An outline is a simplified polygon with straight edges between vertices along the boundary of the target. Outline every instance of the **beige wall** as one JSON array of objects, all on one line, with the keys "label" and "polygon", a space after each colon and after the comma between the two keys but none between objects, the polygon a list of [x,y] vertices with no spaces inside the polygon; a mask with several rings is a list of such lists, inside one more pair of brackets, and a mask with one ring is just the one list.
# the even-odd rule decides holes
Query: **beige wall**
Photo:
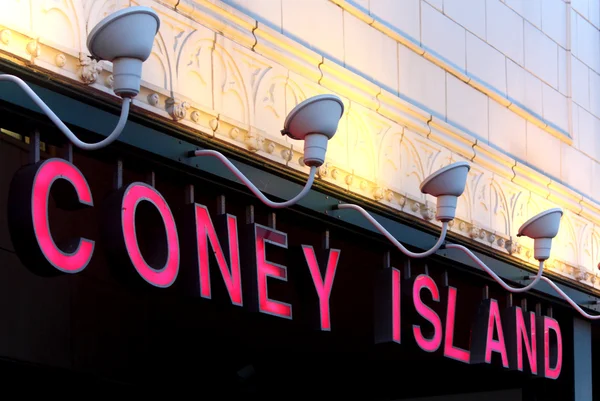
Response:
[{"label": "beige wall", "polygon": [[[340,0],[229,0],[235,7],[218,0],[145,0],[69,1],[5,0],[0,18],[0,53],[42,73],[58,75],[94,95],[118,102],[111,89],[111,63],[89,61],[85,44],[88,31],[109,12],[137,3],[153,7],[161,17],[161,28],[150,59],[144,64],[142,93],[134,100],[134,112],[145,112],[188,133],[226,142],[265,161],[304,173],[309,170],[302,164],[302,144],[279,135],[286,115],[298,102],[320,93],[335,93],[342,98],[346,110],[317,179],[338,191],[349,191],[394,210],[434,224],[434,199],[419,192],[419,183],[429,174],[455,160],[469,160],[473,167],[451,231],[533,265],[532,242],[514,237],[519,226],[532,215],[551,207],[563,207],[565,214],[548,269],[585,285],[600,288],[596,266],[600,258],[600,194],[592,177],[596,162],[596,122],[593,83],[596,65],[592,36],[599,34],[590,15],[600,12],[587,0],[571,7],[560,0],[527,0],[528,8],[516,0],[373,0],[356,3]],[[571,84],[591,87],[569,112]],[[583,75],[564,74],[577,59],[582,63],[572,70],[585,71]],[[566,33],[562,28],[563,8],[565,20]]]},{"label": "beige wall", "polygon": [[[296,0],[225,0],[233,5],[277,29],[285,35],[298,39],[316,51],[437,115],[453,125],[471,133],[479,140],[497,147],[518,160],[536,168],[569,186],[600,201],[600,181],[592,179],[593,172],[600,170],[600,81],[600,0],[585,0],[569,2],[562,0]],[[398,35],[418,46],[415,53],[382,30],[379,24],[385,25]],[[549,125],[555,135],[548,135],[538,125]],[[454,71],[465,75],[467,82],[453,76]],[[502,98],[499,102],[485,95],[485,91]],[[524,110],[509,112],[511,103]],[[422,52],[427,52],[434,61],[429,60]],[[485,85],[483,94],[477,84]]]}]

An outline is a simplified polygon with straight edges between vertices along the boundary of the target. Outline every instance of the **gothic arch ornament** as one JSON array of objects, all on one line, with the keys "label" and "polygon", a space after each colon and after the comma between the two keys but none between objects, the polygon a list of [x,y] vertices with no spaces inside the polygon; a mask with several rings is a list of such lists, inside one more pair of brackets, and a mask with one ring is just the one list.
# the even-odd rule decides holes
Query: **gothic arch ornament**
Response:
[{"label": "gothic arch ornament", "polygon": [[83,52],[87,53],[86,41],[87,37],[84,5],[80,1],[68,0],[60,1],[40,1],[41,7],[31,7],[31,12],[32,30],[41,41],[48,40],[58,43],[65,48],[70,50],[74,53]]},{"label": "gothic arch ornament", "polygon": [[401,163],[401,180],[404,190],[413,196],[421,199],[425,199],[425,196],[418,189],[420,184],[425,177],[425,169],[416,146],[414,140],[407,135],[406,129],[400,145]]},{"label": "gothic arch ornament", "polygon": [[273,140],[284,143],[287,140],[279,134],[283,127],[286,116],[286,87],[288,79],[288,71],[281,68],[268,68],[258,83],[253,98],[253,120],[256,127],[266,132],[269,137]]},{"label": "gothic arch ornament", "polygon": [[[146,63],[146,65],[142,71],[144,80],[153,84],[166,91],[171,91],[173,87],[172,82],[172,77],[173,77],[170,59],[164,40],[162,32],[159,31],[155,39],[152,53]],[[156,79],[155,74],[160,74],[161,79]],[[153,62],[158,68],[152,68]]]},{"label": "gothic arch ornament", "polygon": [[213,72],[213,87],[215,103],[214,108],[218,111],[227,111],[228,116],[246,125],[250,125],[252,120],[251,115],[250,95],[238,62],[225,46],[215,41],[212,54]]},{"label": "gothic arch ornament", "polygon": [[288,76],[288,79],[286,80],[285,93],[285,110],[286,114],[290,112],[296,105],[305,100],[307,96],[302,86],[297,83],[293,78]]},{"label": "gothic arch ornament", "polygon": [[202,31],[195,30],[189,33],[182,39],[175,57],[175,75],[177,93],[182,95],[196,103],[204,105],[212,108],[214,107],[212,94],[214,89],[212,70],[215,44],[212,38],[206,38]]},{"label": "gothic arch ornament", "polygon": [[595,274],[594,261],[594,252],[597,246],[598,237],[594,234],[595,226],[589,224],[585,224],[580,231],[579,236],[579,246],[578,253],[580,256],[579,260],[580,266],[586,269],[591,273]]},{"label": "gothic arch ornament", "polygon": [[377,176],[378,181],[380,185],[394,190],[398,192],[402,190],[401,162],[401,143],[403,139],[403,131],[402,127],[391,125],[381,134],[381,139],[378,146]]},{"label": "gothic arch ornament", "polygon": [[469,172],[469,176],[467,182],[467,188],[469,196],[469,203],[471,206],[471,214],[469,217],[472,222],[476,224],[481,225],[488,229],[491,228],[491,209],[490,205],[491,183],[491,176],[488,174],[478,166],[474,166]]},{"label": "gothic arch ornament", "polygon": [[376,180],[377,160],[378,160],[372,137],[370,128],[366,120],[366,116],[362,113],[351,106],[348,115],[348,162],[351,154],[353,158],[358,158],[361,162],[355,164],[354,169],[355,173],[371,181]]},{"label": "gothic arch ornament", "polygon": [[491,201],[492,227],[494,227],[496,231],[506,236],[510,236],[513,228],[510,217],[510,207],[500,183],[492,178],[490,187],[491,189]]}]

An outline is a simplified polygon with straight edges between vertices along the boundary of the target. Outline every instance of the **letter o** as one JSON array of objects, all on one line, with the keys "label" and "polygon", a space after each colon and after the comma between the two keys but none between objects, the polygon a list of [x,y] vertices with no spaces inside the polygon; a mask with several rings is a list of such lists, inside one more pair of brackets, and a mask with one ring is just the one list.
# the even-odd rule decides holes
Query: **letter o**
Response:
[{"label": "letter o", "polygon": [[[109,223],[105,235],[108,241],[110,250],[122,260],[127,259],[141,278],[155,287],[166,288],[172,285],[177,278],[180,262],[180,251],[178,235],[175,221],[172,213],[165,199],[156,189],[144,183],[136,182],[129,185],[117,193],[121,196],[111,199],[107,217]],[[167,244],[166,260],[162,267],[158,269],[153,268],[144,257],[139,246],[135,220],[137,209],[141,202],[148,202],[153,205],[161,217],[165,231]],[[116,212],[118,215],[118,221],[114,221]]]}]

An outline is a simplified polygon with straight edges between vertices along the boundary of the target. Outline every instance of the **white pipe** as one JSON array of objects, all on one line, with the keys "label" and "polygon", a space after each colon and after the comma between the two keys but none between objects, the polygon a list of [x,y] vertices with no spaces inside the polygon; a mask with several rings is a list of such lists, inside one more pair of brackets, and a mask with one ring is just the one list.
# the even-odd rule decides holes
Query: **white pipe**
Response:
[{"label": "white pipe", "polygon": [[542,261],[539,262],[539,267],[537,275],[529,278],[534,277],[533,281],[524,287],[517,287],[519,288],[512,287],[507,284],[494,272],[474,254],[467,248],[461,245],[457,244],[448,244],[445,248],[452,249],[457,249],[461,250],[467,254],[474,262],[486,272],[503,288],[509,292],[520,293],[524,292],[532,288],[542,277],[544,266],[544,262]]},{"label": "white pipe", "polygon": [[507,291],[519,293],[524,292],[530,289],[539,281],[544,281],[549,285],[567,302],[584,317],[592,320],[596,320],[600,319],[600,315],[591,315],[587,313],[574,301],[567,295],[549,278],[542,276],[544,265],[543,261],[539,261],[539,269],[537,275],[533,276],[528,276],[528,279],[534,280],[525,287],[515,288],[508,285],[497,275],[469,250],[464,246],[456,244],[450,244],[445,247],[451,249],[459,249],[463,251],[484,270],[499,284]]},{"label": "white pipe", "polygon": [[436,244],[430,250],[420,253],[415,253],[408,250],[398,241],[378,222],[365,210],[360,206],[352,204],[341,204],[336,206],[339,209],[352,209],[359,212],[372,224],[391,242],[404,254],[412,258],[424,258],[436,252],[444,242],[446,236],[448,224],[447,222],[442,222],[442,230],[439,238]]},{"label": "white pipe", "polygon": [[116,127],[110,135],[101,141],[96,143],[85,143],[78,139],[73,133],[40,98],[25,82],[16,76],[3,74],[0,77],[0,81],[9,81],[18,85],[51,120],[68,139],[76,146],[85,150],[94,150],[105,147],[116,140],[121,133],[126,123],[128,117],[131,100],[130,98],[124,98],[123,101],[120,117]]},{"label": "white pipe", "polygon": [[287,201],[278,203],[270,200],[247,178],[243,174],[241,171],[222,154],[213,150],[198,150],[193,153],[196,156],[211,156],[218,159],[241,181],[251,190],[253,194],[259,198],[264,204],[272,208],[284,208],[292,205],[296,203],[309,192],[315,178],[317,167],[313,166],[311,167],[308,179],[304,187],[300,193],[293,198]]},{"label": "white pipe", "polygon": [[[522,293],[527,291],[534,287],[540,280],[547,283],[575,309],[583,316],[589,319],[596,320],[600,319],[600,315],[591,315],[587,313],[567,295],[553,282],[548,278],[543,276],[544,266],[544,261],[539,261],[539,268],[536,275],[526,277],[533,281],[524,287],[513,287],[509,285],[504,281],[471,251],[467,248],[458,244],[448,244],[444,247],[448,249],[457,249],[461,250],[482,269],[496,281],[501,287],[510,292],[517,293]],[[447,232],[447,222],[443,223],[441,235],[434,247],[427,251],[422,253],[414,253],[409,251],[398,241],[378,222],[366,211],[361,206],[350,204],[340,204],[335,207],[339,209],[352,209],[359,212],[402,252],[406,255],[413,258],[420,258],[428,256],[432,254],[438,250],[443,242]]]},{"label": "white pipe", "polygon": [[592,320],[596,320],[600,319],[600,315],[591,315],[587,313],[574,301],[559,288],[553,281],[545,277],[540,278],[549,285],[568,303],[584,317]]}]

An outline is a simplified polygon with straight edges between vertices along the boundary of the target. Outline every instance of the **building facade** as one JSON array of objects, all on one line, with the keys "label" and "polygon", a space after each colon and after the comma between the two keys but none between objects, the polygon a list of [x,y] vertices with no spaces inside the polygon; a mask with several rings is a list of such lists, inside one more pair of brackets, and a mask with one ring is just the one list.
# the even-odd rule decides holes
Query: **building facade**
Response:
[{"label": "building facade", "polygon": [[[68,383],[72,391],[125,391],[130,397],[174,394],[206,385],[207,397],[330,398],[364,395],[361,399],[468,399],[468,393],[503,400],[592,400],[596,329],[545,282],[523,294],[510,294],[462,254],[448,248],[427,259],[410,262],[361,215],[333,208],[338,203],[356,203],[368,210],[400,241],[419,251],[433,245],[443,223],[436,220],[436,198],[420,192],[424,178],[451,163],[465,161],[471,165],[464,193],[459,197],[456,217],[449,225],[448,241],[468,246],[500,277],[518,288],[539,271],[532,239],[516,236],[520,226],[534,215],[555,207],[564,211],[544,273],[590,315],[600,311],[600,182],[594,178],[600,163],[600,0],[152,0],[7,1],[0,12],[0,71],[22,77],[70,128],[85,138],[106,137],[117,120],[120,99],[113,93],[112,63],[92,59],[86,44],[89,32],[104,16],[137,4],[154,9],[161,21],[124,134],[113,146],[96,153],[71,149],[36,106],[14,84],[2,82],[0,244],[7,296],[5,344],[0,346],[8,378],[34,375],[59,397],[59,384]],[[102,255],[114,222],[99,211],[74,212],[52,203],[49,220],[56,237],[96,238],[99,246],[84,272],[42,279],[22,266],[30,243],[16,244],[10,225],[9,189],[18,170],[32,162],[41,139],[41,159],[62,158],[79,168],[97,205],[108,204],[111,191],[141,181],[160,191],[176,217],[182,261],[176,285],[154,291],[118,279],[123,261]],[[205,205],[213,217],[227,213],[248,224],[258,224],[287,234],[283,253],[272,256],[286,266],[293,289],[275,284],[272,296],[288,300],[296,318],[239,312],[230,289],[215,284],[213,299],[186,286],[199,280],[187,255],[200,252],[185,241],[195,229],[184,227],[190,202]],[[273,211],[261,205],[218,161],[186,156],[197,147],[222,151],[268,195],[287,200],[301,189],[308,174],[302,143],[281,134],[287,114],[302,101],[320,94],[336,94],[345,109],[311,193],[292,210]],[[503,312],[504,337],[505,350],[487,360],[487,341],[477,364],[478,323],[491,317],[495,300],[503,311],[514,306],[559,323],[561,342],[536,340],[541,358],[537,372],[512,366],[511,349],[510,312]],[[370,341],[380,333],[378,307],[380,301],[379,275],[393,282],[392,270],[402,275],[402,329],[388,341]],[[295,248],[309,244],[320,251],[341,250],[325,327],[320,295],[315,299],[309,256]],[[416,296],[407,298],[421,276],[432,277],[440,294],[425,299],[440,321],[424,319]],[[159,217],[147,210],[148,222],[136,221],[138,232],[152,233],[140,253],[167,252],[150,239],[162,235]],[[239,231],[242,271],[250,262],[252,235]],[[557,378],[539,378],[543,367],[560,370]],[[414,339],[413,323],[421,321],[424,343]],[[456,354],[447,328],[450,321],[456,326]],[[439,334],[441,342],[428,353],[423,345]],[[313,373],[330,379],[322,393]],[[329,259],[318,257],[324,279]],[[259,296],[242,285],[244,299]],[[164,369],[163,383],[149,378]],[[36,391],[14,385],[11,391]]]}]

